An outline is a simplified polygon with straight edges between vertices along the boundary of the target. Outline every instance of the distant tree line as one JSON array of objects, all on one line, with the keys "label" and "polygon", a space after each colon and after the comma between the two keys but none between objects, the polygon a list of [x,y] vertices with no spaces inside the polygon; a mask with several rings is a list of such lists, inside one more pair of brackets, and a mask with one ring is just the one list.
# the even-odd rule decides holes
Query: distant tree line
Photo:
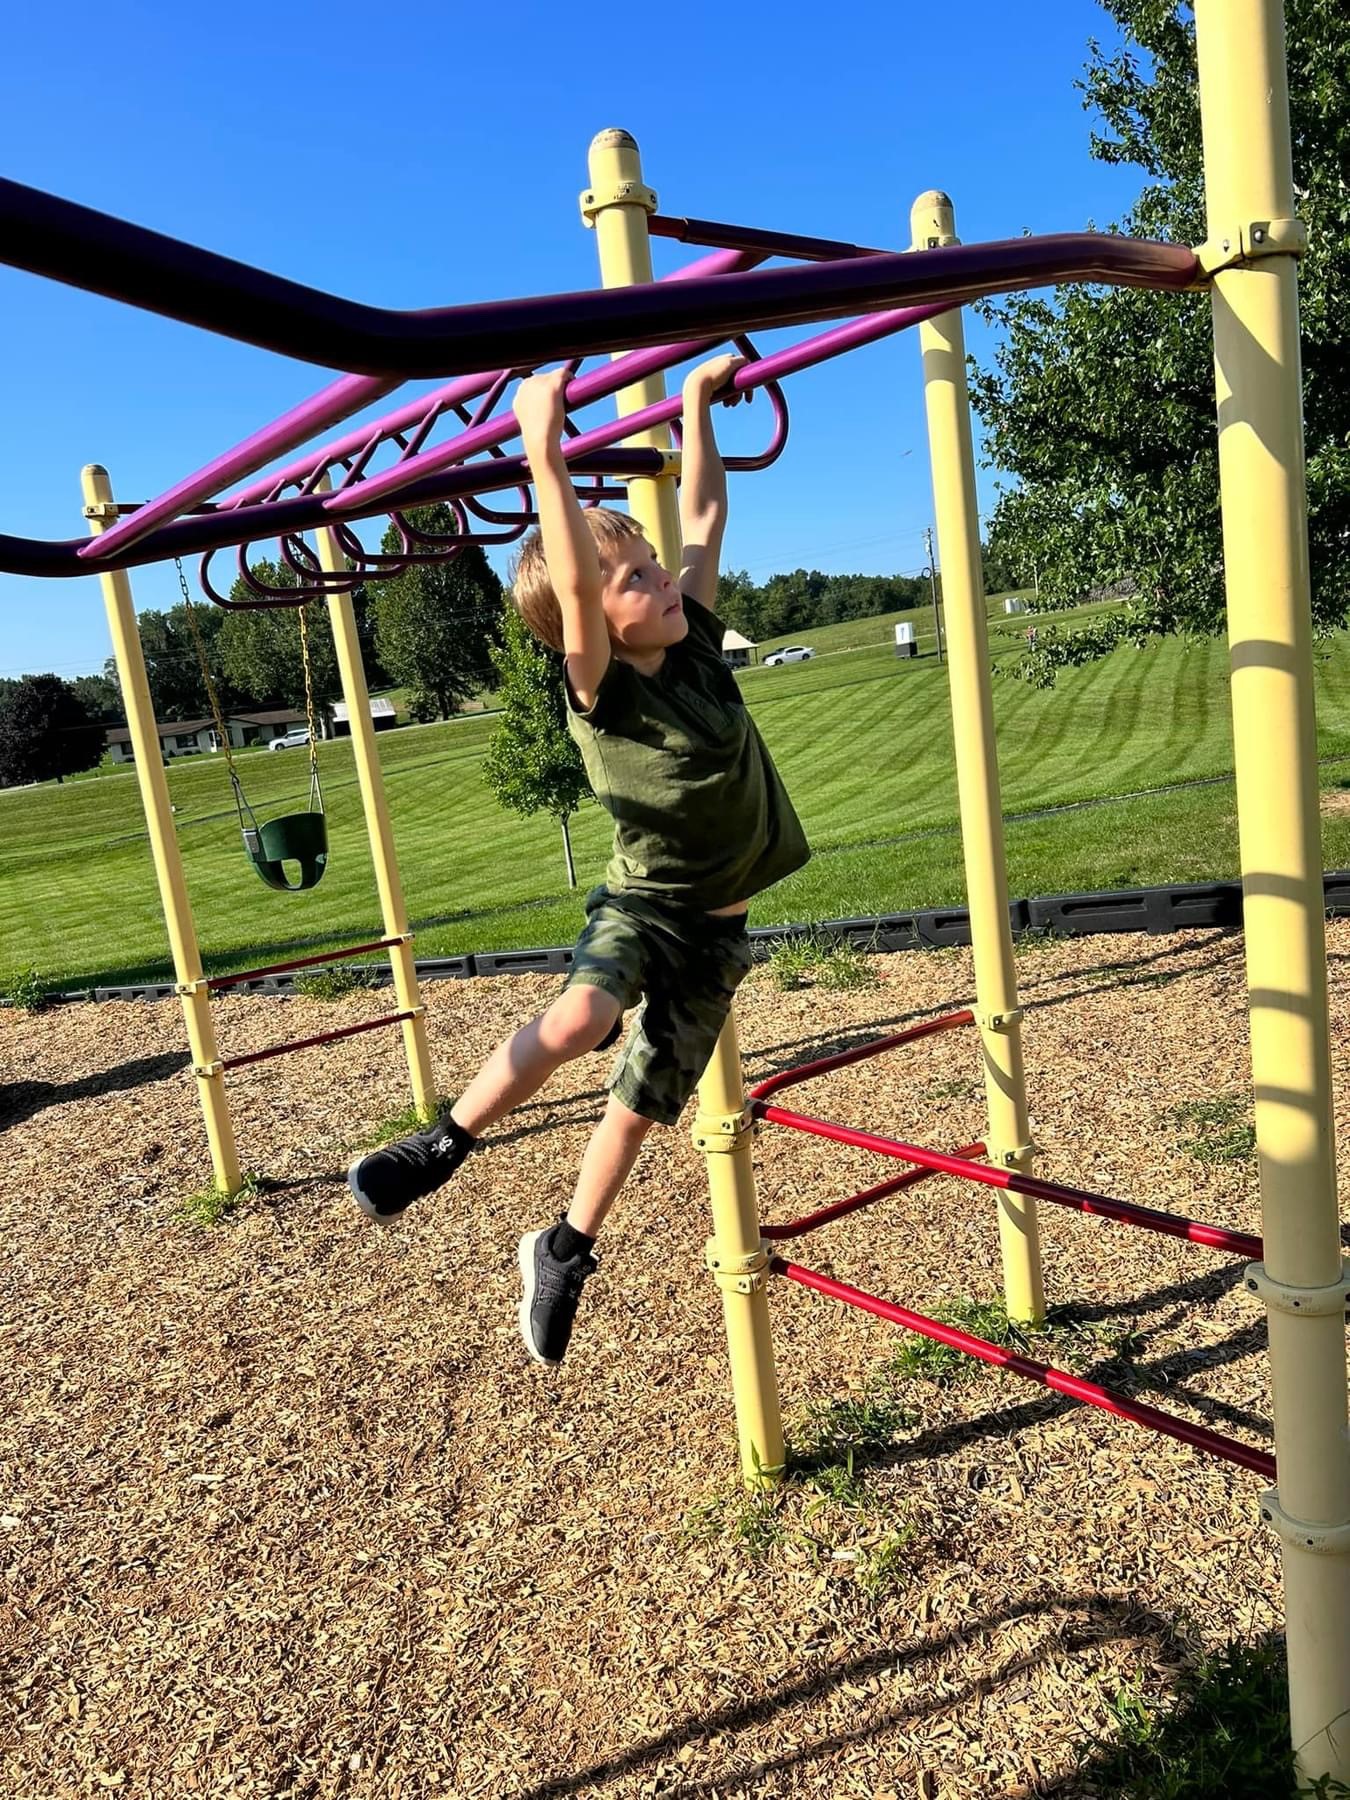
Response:
[{"label": "distant tree line", "polygon": [[[491,764],[494,785],[505,803],[521,810],[547,810],[565,827],[586,788],[578,759],[549,697],[559,685],[557,659],[534,660],[532,640],[505,618],[503,586],[476,545],[450,562],[415,564],[394,580],[353,590],[353,607],[370,686],[401,686],[416,720],[448,717],[483,689],[496,689],[508,718]],[[126,722],[112,659],[101,673],[67,682],[50,673],[0,682],[0,787],[55,778],[96,767],[104,751],[106,729]],[[731,571],[719,580],[718,605],[727,624],[757,642],[834,623],[927,605],[931,588],[925,574],[831,574],[801,568],[754,584],[746,571]],[[304,685],[296,611],[288,607],[227,612],[203,599],[192,608],[217,692],[225,712],[297,709],[303,705]],[[209,717],[209,702],[187,608],[141,611],[138,622],[155,716],[164,724]],[[341,694],[335,654],[322,600],[306,605],[315,703],[325,705]],[[250,566],[255,579],[274,588],[294,587],[297,578],[286,566],[263,560]],[[421,532],[445,532],[455,527],[447,507],[431,506],[410,515]],[[986,583],[992,592],[1015,584],[1015,572],[986,557]],[[399,550],[392,525],[381,542],[384,554]],[[231,589],[232,600],[252,597],[242,578]]]}]

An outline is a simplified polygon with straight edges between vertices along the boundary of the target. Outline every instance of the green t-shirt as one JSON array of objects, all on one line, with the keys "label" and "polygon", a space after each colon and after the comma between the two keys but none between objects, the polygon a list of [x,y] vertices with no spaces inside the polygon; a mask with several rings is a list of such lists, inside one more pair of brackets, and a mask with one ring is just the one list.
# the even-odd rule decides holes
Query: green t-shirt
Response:
[{"label": "green t-shirt", "polygon": [[668,649],[661,669],[650,677],[612,656],[591,708],[584,712],[568,690],[568,720],[596,796],[616,822],[614,850],[605,878],[609,890],[651,894],[707,910],[743,901],[805,864],[811,854],[792,804],[721,653],[724,622],[690,596],[684,596],[687,638]]}]

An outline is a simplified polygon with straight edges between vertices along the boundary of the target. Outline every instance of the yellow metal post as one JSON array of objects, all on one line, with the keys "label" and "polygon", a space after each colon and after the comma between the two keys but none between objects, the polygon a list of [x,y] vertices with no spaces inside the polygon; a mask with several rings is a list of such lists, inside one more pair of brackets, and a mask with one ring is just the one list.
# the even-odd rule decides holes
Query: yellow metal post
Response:
[{"label": "yellow metal post", "polygon": [[1350,1782],[1350,1442],[1347,1438],[1345,1309],[1350,1290],[1340,1244],[1331,1086],[1303,451],[1294,203],[1281,0],[1196,0],[1196,23],[1209,236],[1201,257],[1214,273],[1212,294],[1225,569],[1256,1129],[1263,1212],[1264,1262],[1249,1271],[1248,1285],[1267,1304],[1279,1487],[1263,1498],[1262,1513],[1283,1539],[1292,1737],[1302,1778]]},{"label": "yellow metal post", "polygon": [[[922,323],[920,332],[938,544],[946,616],[948,668],[961,822],[989,1121],[988,1142],[991,1160],[1004,1167],[1029,1173],[1033,1157],[1022,1056],[1021,1021],[1011,934],[963,327],[959,308]],[[1007,1310],[1014,1321],[1039,1323],[1046,1314],[1035,1203],[1006,1191],[999,1196],[999,1221]],[[929,191],[917,198],[911,212],[912,248],[933,248],[956,243],[952,202],[943,192]]]},{"label": "yellow metal post", "polygon": [[[400,878],[382,774],[370,712],[369,695],[350,592],[330,594],[327,603],[333,633],[343,696],[347,705],[355,763],[376,880],[385,936],[400,939],[389,950],[398,1009],[413,1013],[401,1026],[414,1104],[424,1121],[434,1117],[436,1093],[407,911]],[[348,566],[334,533],[325,527],[316,533],[320,564],[326,572],[345,570]],[[326,492],[330,483],[325,475],[320,488]]]},{"label": "yellow metal post", "polygon": [[[134,756],[135,766],[193,1062],[193,1070],[205,1123],[216,1188],[225,1194],[238,1192],[242,1178],[195,926],[174,826],[166,776],[128,575],[123,571],[104,571],[99,576]],[[81,471],[84,515],[96,537],[114,523],[117,515],[107,470],[93,463]]]},{"label": "yellow metal post", "polygon": [[[700,1087],[693,1140],[707,1155],[713,1234],[706,1251],[708,1266],[722,1291],[742,1469],[746,1482],[757,1485],[780,1477],[785,1461],[778,1392],[765,1287],[767,1259],[760,1237],[749,1127],[734,1016],[729,1016]],[[652,281],[647,214],[656,207],[655,196],[644,186],[637,143],[626,131],[610,129],[593,138],[589,154],[590,188],[580,197],[584,219],[595,227],[602,279],[606,288]],[[642,523],[662,564],[674,573],[680,571],[681,545],[676,479],[673,473],[628,482],[630,512]],[[620,390],[616,401],[620,417],[664,398],[665,382],[659,374]],[[635,436],[631,443],[668,450],[669,434],[662,428]]]}]

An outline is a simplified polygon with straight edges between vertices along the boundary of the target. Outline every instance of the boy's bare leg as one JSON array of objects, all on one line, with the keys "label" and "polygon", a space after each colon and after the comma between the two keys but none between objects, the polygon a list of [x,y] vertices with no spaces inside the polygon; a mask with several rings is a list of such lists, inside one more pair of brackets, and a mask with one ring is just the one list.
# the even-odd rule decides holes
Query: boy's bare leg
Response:
[{"label": "boy's bare leg", "polygon": [[583,1159],[574,1196],[566,1214],[568,1223],[587,1238],[594,1239],[636,1160],[644,1140],[654,1122],[633,1112],[611,1093],[604,1115],[589,1139]]},{"label": "boy's bare leg", "polygon": [[496,1048],[452,1108],[451,1118],[465,1131],[477,1138],[514,1108],[533,1096],[562,1064],[594,1049],[615,1025],[621,1010],[616,999],[595,986],[582,984],[565,991],[547,1010]]}]

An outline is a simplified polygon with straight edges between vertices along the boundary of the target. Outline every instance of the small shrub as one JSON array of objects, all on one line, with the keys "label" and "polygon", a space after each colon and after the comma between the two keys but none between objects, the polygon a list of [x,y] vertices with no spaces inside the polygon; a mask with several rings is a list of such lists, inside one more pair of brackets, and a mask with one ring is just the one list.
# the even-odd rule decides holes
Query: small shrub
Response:
[{"label": "small shrub", "polygon": [[376,987],[378,977],[371,971],[342,964],[332,964],[298,974],[293,981],[293,991],[298,995],[323,1001],[338,1000],[354,992]]},{"label": "small shrub", "polygon": [[35,966],[11,976],[0,990],[0,997],[11,1007],[33,1013],[41,1012],[51,1004],[50,989]]}]

